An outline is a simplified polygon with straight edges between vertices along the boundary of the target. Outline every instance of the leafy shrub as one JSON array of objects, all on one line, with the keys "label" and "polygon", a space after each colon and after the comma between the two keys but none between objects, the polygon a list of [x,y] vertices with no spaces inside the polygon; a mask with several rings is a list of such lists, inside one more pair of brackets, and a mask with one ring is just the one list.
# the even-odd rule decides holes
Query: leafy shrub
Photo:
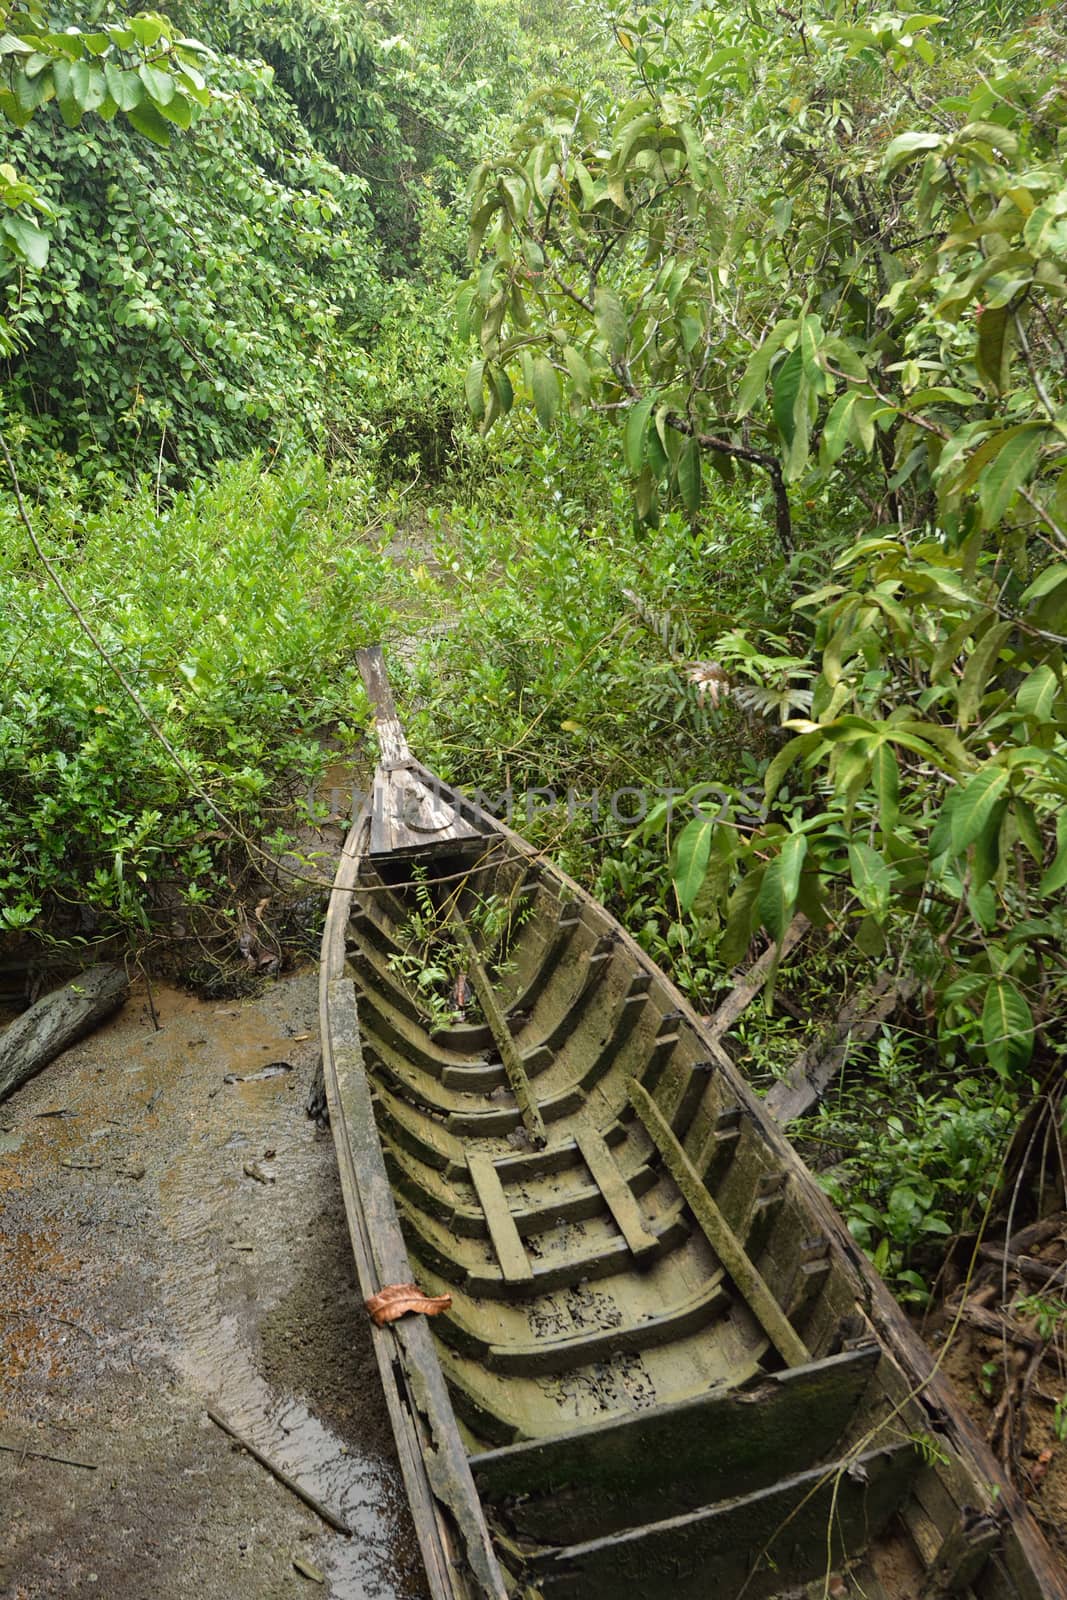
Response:
[{"label": "leafy shrub", "polygon": [[0,657],[8,664],[0,686],[0,927],[72,926],[56,913],[64,905],[82,908],[82,927],[145,928],[156,906],[233,899],[226,863],[240,870],[248,855],[201,796],[206,795],[253,842],[276,831],[287,787],[304,794],[328,758],[321,735],[360,727],[364,702],[352,659],[355,646],[384,631],[392,606],[410,593],[403,574],[368,536],[351,530],[366,525],[373,490],[369,478],[330,479],[313,461],[270,475],[254,460],[221,470],[214,483],[195,486],[161,509],[149,488],[82,516],[72,507],[55,508],[43,533],[71,591],[195,780],[199,796],[153,735],[31,557],[10,512],[5,512],[1,581],[7,600],[0,621]]}]

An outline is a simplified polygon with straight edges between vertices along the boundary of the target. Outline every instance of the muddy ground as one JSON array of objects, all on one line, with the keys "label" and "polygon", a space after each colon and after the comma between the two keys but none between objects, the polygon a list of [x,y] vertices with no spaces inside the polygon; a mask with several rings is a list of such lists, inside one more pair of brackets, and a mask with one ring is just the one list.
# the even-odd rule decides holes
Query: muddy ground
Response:
[{"label": "muddy ground", "polygon": [[[134,991],[122,1012],[0,1106],[0,1592],[8,1600],[91,1595],[100,1600],[271,1600],[324,1594],[347,1600],[422,1600],[425,1589],[348,1249],[332,1143],[304,1114],[305,1097],[317,1057],[316,976],[310,967],[241,1002],[201,1002],[175,988],[154,986],[155,1026],[143,987]],[[207,1419],[209,1404],[349,1523],[350,1539],[331,1530]]]}]

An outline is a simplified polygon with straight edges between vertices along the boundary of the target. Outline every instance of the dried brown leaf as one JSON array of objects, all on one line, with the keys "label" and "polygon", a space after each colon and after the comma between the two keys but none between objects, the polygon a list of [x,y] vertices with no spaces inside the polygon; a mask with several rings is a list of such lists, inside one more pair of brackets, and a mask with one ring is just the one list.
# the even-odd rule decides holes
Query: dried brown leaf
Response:
[{"label": "dried brown leaf", "polygon": [[366,1308],[377,1326],[382,1327],[409,1313],[438,1315],[451,1308],[452,1296],[428,1297],[413,1283],[389,1285],[365,1301]]}]

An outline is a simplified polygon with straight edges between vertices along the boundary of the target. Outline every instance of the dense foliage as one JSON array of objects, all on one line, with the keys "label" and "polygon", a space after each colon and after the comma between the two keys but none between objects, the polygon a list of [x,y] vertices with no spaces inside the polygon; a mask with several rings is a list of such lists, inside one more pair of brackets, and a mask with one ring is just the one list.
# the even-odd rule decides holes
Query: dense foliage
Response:
[{"label": "dense foliage", "polygon": [[[93,1],[82,16],[29,0],[0,38],[1,433],[21,475],[36,536],[82,615],[72,615],[8,497],[0,562],[0,929],[70,941],[232,925],[307,818],[291,797],[364,722],[351,651],[373,634],[385,638],[419,751],[449,777],[520,800],[519,823],[596,889],[703,1006],[760,938],[779,942],[797,909],[825,929],[804,982],[811,1011],[832,1011],[862,958],[920,979],[917,1034],[887,1033],[811,1135],[838,1153],[825,1180],[898,1290],[921,1298],[929,1251],[971,1195],[986,1203],[1011,1125],[1042,1083],[1059,1090],[1053,1021],[1065,1008],[1067,515],[1065,43],[1059,12],[962,4],[945,18],[823,1],[804,10],[666,3],[600,18],[516,0],[451,0],[345,10],[334,0],[175,0],[166,17]],[[785,1065],[798,1030],[792,1017],[751,1024],[752,1071]]]},{"label": "dense foliage", "polygon": [[1067,168],[1062,147],[1064,35],[1045,11],[1020,32],[971,37],[931,16],[863,15],[830,6],[816,14],[647,10],[615,28],[632,77],[626,102],[554,88],[534,100],[505,157],[482,165],[474,182],[471,247],[486,256],[463,301],[481,350],[467,377],[472,410],[487,426],[525,392],[548,427],[564,399],[618,418],[639,518],[652,524],[664,496],[699,516],[708,468],[748,474],[774,522],[797,588],[791,612],[753,608],[714,642],[698,677],[714,695],[760,690],[790,736],[766,769],[761,800],[736,792],[717,821],[693,819],[674,842],[673,872],[682,906],[724,921],[720,959],[737,961],[759,926],[779,940],[798,906],[821,922],[848,919],[867,954],[905,959],[937,987],[942,1026],[967,1027],[977,1011],[990,1065],[1008,1076],[1030,1061],[1035,1026],[1063,1008],[1061,892],[1066,882],[1063,642],[1067,642],[1066,380],[1062,334]]}]

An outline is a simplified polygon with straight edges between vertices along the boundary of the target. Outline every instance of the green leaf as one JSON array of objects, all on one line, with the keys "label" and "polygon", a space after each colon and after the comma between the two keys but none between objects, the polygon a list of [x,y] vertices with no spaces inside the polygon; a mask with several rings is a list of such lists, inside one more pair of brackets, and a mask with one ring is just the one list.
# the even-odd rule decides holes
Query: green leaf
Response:
[{"label": "green leaf", "polygon": [[1007,307],[985,309],[979,320],[979,333],[976,363],[979,376],[986,388],[999,395],[1008,387],[1011,349],[1009,334],[1009,312]]},{"label": "green leaf", "polygon": [[39,270],[46,266],[49,252],[49,235],[20,215],[8,215],[1,220],[0,228],[15,250],[29,265]]},{"label": "green leaf", "polygon": [[787,445],[792,445],[796,432],[796,412],[798,401],[802,396],[803,378],[803,361],[799,343],[781,365],[775,375],[773,386],[773,416],[780,432]]},{"label": "green leaf", "polygon": [[138,75],[151,101],[159,107],[166,105],[174,98],[175,92],[174,80],[170,74],[143,62],[138,69]]},{"label": "green leaf", "polygon": [[899,766],[896,755],[888,742],[882,742],[874,752],[871,763],[871,778],[878,801],[882,832],[886,835],[893,833],[899,820]]},{"label": "green leaf", "polygon": [[125,112],[129,121],[142,134],[156,144],[165,147],[169,145],[171,137],[170,126],[152,102],[143,102]]},{"label": "green leaf", "polygon": [[795,907],[801,871],[808,847],[807,835],[795,833],[786,838],[778,855],[771,860],[765,871],[758,898],[758,913],[762,924],[777,943],[781,943],[791,920]]},{"label": "green leaf", "polygon": [[605,341],[611,355],[617,357],[625,352],[628,340],[628,323],[622,303],[614,291],[606,287],[598,287],[594,297],[595,317],[598,329]]},{"label": "green leaf", "polygon": [[465,392],[468,406],[474,419],[480,422],[485,416],[485,404],[483,386],[485,363],[483,359],[475,359],[468,369],[465,379]]},{"label": "green leaf", "polygon": [[833,465],[839,458],[849,441],[851,418],[851,414],[857,398],[856,391],[850,391],[838,397],[827,416],[822,432],[821,441],[821,456],[824,465],[828,467]]},{"label": "green leaf", "polygon": [[1043,859],[1043,848],[1036,817],[1033,808],[1019,796],[1015,796],[1013,802],[1013,812],[1019,837],[1033,860],[1040,865]]},{"label": "green leaf", "polygon": [[645,397],[632,406],[627,416],[623,436],[624,455],[628,469],[634,475],[640,472],[646,461],[646,437],[649,419],[657,398],[654,394]]},{"label": "green leaf", "polygon": [[796,319],[790,319],[777,325],[750,358],[738,389],[736,404],[736,413],[738,420],[743,419],[758,401],[762,399],[772,360],[796,326]]},{"label": "green leaf", "polygon": [[733,891],[727,904],[725,929],[717,951],[718,957],[726,967],[735,966],[745,955],[753,935],[759,897],[765,870],[762,866],[751,870]]},{"label": "green leaf", "polygon": [[880,854],[864,842],[858,841],[849,844],[848,851],[852,881],[859,899],[871,916],[880,923],[884,921],[888,911],[892,881],[890,868]]},{"label": "green leaf", "polygon": [[144,96],[143,86],[135,72],[123,70],[107,61],[104,66],[105,81],[108,92],[114,100],[121,111],[128,113],[139,105]]},{"label": "green leaf", "polygon": [[776,754],[767,768],[764,783],[764,803],[769,804],[777,792],[786,774],[795,761],[806,755],[824,739],[819,728],[793,737]]},{"label": "green leaf", "polygon": [[1043,597],[1067,582],[1067,563],[1056,562],[1042,571],[1027,588],[1020,597],[1020,604],[1024,605],[1032,601]]},{"label": "green leaf", "polygon": [[953,809],[950,835],[952,851],[957,855],[963,852],[978,836],[987,825],[1010,782],[1010,773],[1005,767],[988,765],[978,770],[956,797]]},{"label": "green leaf", "polygon": [[1060,893],[1067,883],[1067,812],[1061,812],[1057,822],[1057,852],[1052,862],[1042,876],[1039,886],[1039,894],[1044,897]]},{"label": "green leaf", "polygon": [[980,474],[978,480],[978,494],[984,527],[991,528],[1000,521],[1017,491],[1030,477],[1047,434],[1043,424],[1023,426],[1007,431],[1009,436],[991,463]]},{"label": "green leaf", "polygon": [[532,366],[531,383],[538,420],[542,428],[549,429],[559,409],[561,397],[559,378],[551,363],[546,357],[541,356],[534,359]]},{"label": "green leaf", "polygon": [[103,71],[99,65],[85,61],[79,61],[72,64],[70,76],[71,90],[83,111],[95,111],[103,104],[107,93]]},{"label": "green leaf", "polygon": [[1002,646],[1015,627],[1013,622],[1000,622],[989,628],[969,657],[957,694],[957,716],[960,729],[965,730],[976,718]]},{"label": "green leaf", "polygon": [[576,390],[583,399],[587,399],[591,391],[591,371],[583,356],[570,344],[563,347],[562,356]]},{"label": "green leaf", "polygon": [[983,1040],[990,1063],[1000,1077],[1007,1077],[1026,1067],[1032,1054],[1034,1029],[1033,1015],[1027,1001],[1013,982],[1003,975],[992,978],[983,1006],[982,1021]]},{"label": "green leaf", "polygon": [[1033,670],[1021,684],[1016,694],[1016,704],[1020,713],[1043,724],[1049,717],[1059,692],[1059,677],[1049,665],[1043,664]]},{"label": "green leaf", "polygon": [[675,844],[671,868],[671,875],[680,908],[684,914],[689,912],[705,879],[716,823],[714,819],[695,816],[681,832]]},{"label": "green leaf", "polygon": [[885,173],[890,172],[896,167],[911,159],[937,149],[944,144],[943,136],[929,132],[909,131],[896,136],[886,148],[883,163]]}]

